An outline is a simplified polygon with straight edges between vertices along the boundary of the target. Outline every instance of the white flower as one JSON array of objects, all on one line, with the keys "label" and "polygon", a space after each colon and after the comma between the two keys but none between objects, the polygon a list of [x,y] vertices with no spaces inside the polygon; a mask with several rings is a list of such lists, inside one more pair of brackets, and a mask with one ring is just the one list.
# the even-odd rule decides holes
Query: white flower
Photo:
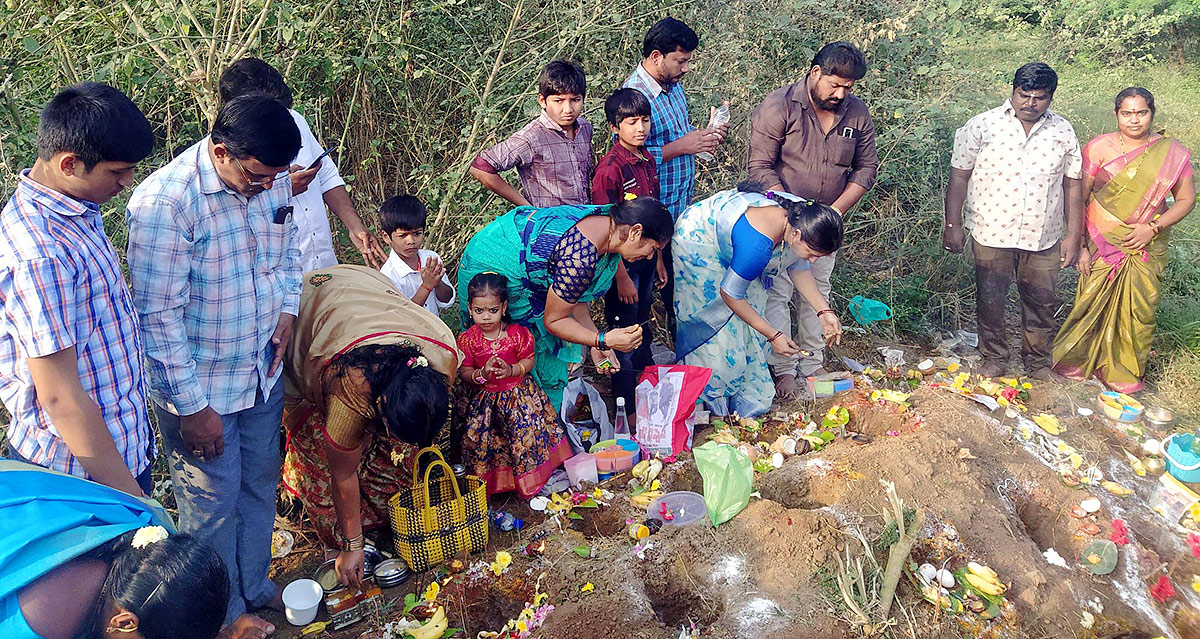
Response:
[{"label": "white flower", "polygon": [[155,543],[160,542],[168,538],[169,534],[167,530],[161,526],[147,526],[137,530],[132,540],[131,545],[135,548],[141,549]]},{"label": "white flower", "polygon": [[418,356],[415,361],[414,366],[419,367],[428,367],[429,363],[426,357],[422,356]]}]

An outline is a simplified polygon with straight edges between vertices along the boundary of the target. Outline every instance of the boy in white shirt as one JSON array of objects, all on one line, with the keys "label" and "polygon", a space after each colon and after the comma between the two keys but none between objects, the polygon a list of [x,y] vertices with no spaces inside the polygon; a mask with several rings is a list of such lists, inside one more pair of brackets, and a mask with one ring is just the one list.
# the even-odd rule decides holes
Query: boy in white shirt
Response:
[{"label": "boy in white shirt", "polygon": [[454,304],[456,298],[455,291],[446,274],[441,260],[437,253],[422,248],[424,240],[427,211],[419,199],[411,195],[401,195],[390,198],[382,204],[380,212],[380,225],[386,234],[386,241],[392,249],[381,270],[394,284],[399,292],[435,315]]}]

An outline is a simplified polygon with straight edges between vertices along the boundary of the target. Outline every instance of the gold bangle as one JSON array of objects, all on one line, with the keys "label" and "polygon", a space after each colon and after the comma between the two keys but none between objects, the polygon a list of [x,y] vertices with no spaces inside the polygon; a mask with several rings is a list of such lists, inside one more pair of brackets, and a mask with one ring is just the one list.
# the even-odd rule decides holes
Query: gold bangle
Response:
[{"label": "gold bangle", "polygon": [[349,552],[362,551],[365,546],[365,539],[362,533],[352,538],[344,539],[340,549],[344,552]]}]

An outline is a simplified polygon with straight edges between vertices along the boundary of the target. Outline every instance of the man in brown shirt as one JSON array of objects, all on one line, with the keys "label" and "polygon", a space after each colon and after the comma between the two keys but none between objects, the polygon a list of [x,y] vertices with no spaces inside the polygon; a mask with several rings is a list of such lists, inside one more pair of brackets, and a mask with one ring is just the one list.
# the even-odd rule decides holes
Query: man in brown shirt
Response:
[{"label": "man in brown shirt", "polygon": [[[844,215],[875,183],[878,162],[873,121],[864,102],[850,93],[855,82],[864,76],[867,68],[863,54],[849,42],[829,42],[816,54],[805,80],[782,88],[768,95],[752,113],[748,166],[749,178],[773,190],[781,190],[831,206]],[[800,390],[796,375],[821,374],[825,345],[819,320],[808,305],[800,305],[797,344],[813,355],[785,357],[771,352],[769,359],[779,398],[794,398]],[[795,291],[786,277],[771,281],[765,317],[774,326],[791,326],[789,305]],[[835,254],[817,260],[811,268],[822,294],[828,299]]]}]

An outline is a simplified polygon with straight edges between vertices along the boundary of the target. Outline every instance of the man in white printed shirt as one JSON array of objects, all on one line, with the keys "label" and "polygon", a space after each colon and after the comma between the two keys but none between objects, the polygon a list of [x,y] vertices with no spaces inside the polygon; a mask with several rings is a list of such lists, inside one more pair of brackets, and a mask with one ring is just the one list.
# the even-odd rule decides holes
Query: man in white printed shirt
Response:
[{"label": "man in white printed shirt", "polygon": [[1061,266],[1075,266],[1082,234],[1081,153],[1074,129],[1066,119],[1048,110],[1057,84],[1057,75],[1048,65],[1039,62],[1026,64],[1015,72],[1012,95],[1003,105],[973,117],[956,132],[951,177],[945,200],[944,249],[957,254],[964,250],[964,202],[968,213],[965,224],[971,231],[976,268],[979,349],[984,361],[978,373],[991,378],[1006,373],[1008,353],[1005,330],[1005,302],[1015,273],[1022,306],[1023,329],[1022,352],[1026,374],[1037,379],[1048,379],[1058,297],[1054,286]]}]

